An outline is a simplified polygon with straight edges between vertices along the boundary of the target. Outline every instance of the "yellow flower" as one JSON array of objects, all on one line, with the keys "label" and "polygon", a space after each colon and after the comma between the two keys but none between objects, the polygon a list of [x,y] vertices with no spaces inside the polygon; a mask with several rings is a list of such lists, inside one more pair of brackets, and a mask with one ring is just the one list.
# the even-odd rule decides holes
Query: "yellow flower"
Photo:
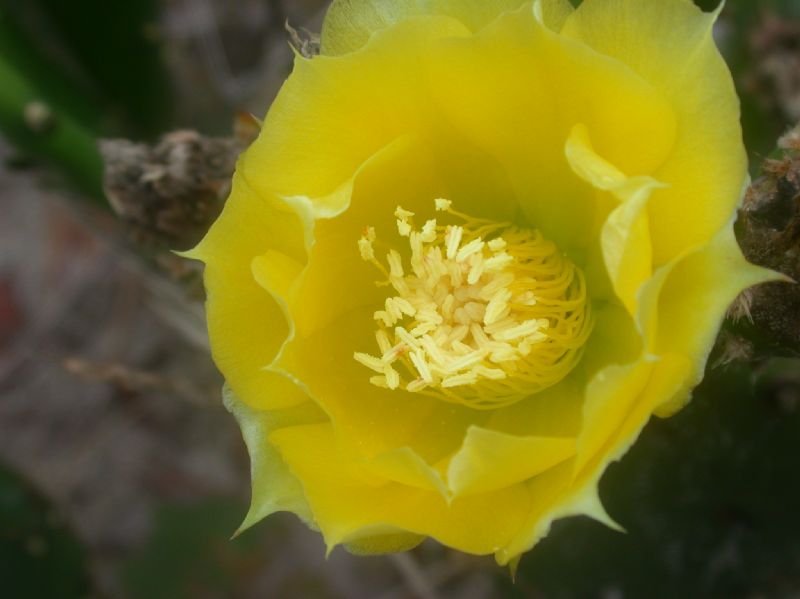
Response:
[{"label": "yellow flower", "polygon": [[585,0],[577,10],[563,0],[335,0],[323,25],[322,56],[296,58],[293,72],[264,121],[260,137],[241,158],[225,211],[192,256],[206,262],[208,324],[214,357],[228,384],[226,403],[238,420],[252,459],[253,499],[243,528],[276,511],[291,511],[322,533],[329,548],[342,543],[354,551],[373,553],[406,549],[428,535],[453,548],[510,563],[538,541],[556,518],[582,513],[613,525],[598,500],[597,483],[607,464],[623,456],[652,414],[666,417],[682,407],[700,378],[726,308],[741,290],[775,276],[744,261],[731,227],[747,176],[738,105],[730,75],[711,38],[715,14],[704,14],[689,0]]}]

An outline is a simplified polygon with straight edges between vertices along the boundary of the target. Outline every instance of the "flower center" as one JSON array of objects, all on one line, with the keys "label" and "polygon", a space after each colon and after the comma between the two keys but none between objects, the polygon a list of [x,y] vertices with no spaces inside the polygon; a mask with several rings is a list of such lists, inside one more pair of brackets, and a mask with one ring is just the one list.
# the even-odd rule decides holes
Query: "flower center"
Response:
[{"label": "flower center", "polygon": [[510,405],[559,382],[574,368],[593,326],[583,273],[538,232],[509,224],[474,218],[452,209],[450,200],[436,199],[435,208],[456,218],[461,224],[442,226],[434,219],[427,221],[421,229],[414,228],[413,213],[398,207],[395,214],[400,235],[410,240],[410,271],[405,268],[400,253],[390,248],[384,266],[375,256],[376,233],[368,226],[358,244],[363,259],[375,265],[385,278],[377,284],[392,289],[383,309],[374,313],[378,354],[354,353],[355,360],[377,373],[369,380],[376,386],[422,393],[478,409],[493,409]]}]

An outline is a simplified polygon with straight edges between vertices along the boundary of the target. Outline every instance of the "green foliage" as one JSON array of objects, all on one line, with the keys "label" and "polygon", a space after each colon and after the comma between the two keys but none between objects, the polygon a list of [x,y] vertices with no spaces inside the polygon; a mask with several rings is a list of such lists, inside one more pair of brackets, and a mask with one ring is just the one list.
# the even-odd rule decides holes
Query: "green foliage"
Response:
[{"label": "green foliage", "polygon": [[28,33],[7,6],[0,6],[0,56],[5,63],[23,75],[28,85],[39,90],[42,96],[49,99],[60,106],[84,126],[92,130],[97,129],[100,115],[100,107],[94,99],[86,81],[77,81],[66,73],[67,69],[54,69],[52,61],[42,49],[44,44]]},{"label": "green foliage", "polygon": [[101,183],[102,163],[94,135],[65,110],[45,100],[43,95],[19,72],[0,56],[0,130],[23,151],[56,164],[79,187],[92,198],[102,199]]},{"label": "green foliage", "polygon": [[0,465],[0,578],[3,596],[16,599],[75,599],[88,597],[89,590],[88,578],[86,574],[85,551],[61,521],[52,505],[14,472]]},{"label": "green foliage", "polygon": [[161,5],[155,0],[143,0],[116,2],[105,0],[82,0],[78,2],[65,2],[61,0],[26,0],[27,5],[34,5],[46,19],[46,23],[57,35],[62,48],[79,66],[81,73],[92,83],[103,106],[122,120],[125,128],[152,136],[162,133],[164,128],[169,126],[170,108],[169,80],[161,60],[158,38],[158,9]]},{"label": "green foliage", "polygon": [[0,6],[0,131],[25,154],[55,166],[89,197],[101,200],[102,162],[95,144],[98,136],[126,135],[138,138],[154,137],[168,127],[171,114],[171,93],[168,76],[161,60],[157,37],[157,4],[155,0],[139,0],[135,2],[108,2],[104,0],[86,0],[79,2],[62,2],[58,0],[15,0]]}]

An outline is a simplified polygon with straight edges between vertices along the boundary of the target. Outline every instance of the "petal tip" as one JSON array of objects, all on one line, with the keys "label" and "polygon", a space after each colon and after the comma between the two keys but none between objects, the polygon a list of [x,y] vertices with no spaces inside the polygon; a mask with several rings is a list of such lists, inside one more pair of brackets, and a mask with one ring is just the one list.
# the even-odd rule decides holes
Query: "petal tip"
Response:
[{"label": "petal tip", "polygon": [[198,261],[205,263],[205,259],[204,254],[202,251],[203,242],[202,241],[196,246],[188,250],[182,251],[175,250],[171,250],[171,253],[179,257],[186,259]]}]

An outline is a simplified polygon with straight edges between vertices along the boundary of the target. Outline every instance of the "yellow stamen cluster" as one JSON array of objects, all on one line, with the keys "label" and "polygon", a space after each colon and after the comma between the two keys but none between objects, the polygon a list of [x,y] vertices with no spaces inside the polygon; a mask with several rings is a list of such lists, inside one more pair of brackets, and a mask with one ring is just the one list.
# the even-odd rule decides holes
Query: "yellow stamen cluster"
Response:
[{"label": "yellow stamen cluster", "polygon": [[409,271],[405,267],[400,253],[392,248],[386,256],[386,266],[375,258],[376,231],[368,226],[358,244],[362,258],[375,265],[386,278],[378,284],[393,287],[395,294],[387,298],[383,310],[376,311],[378,355],[356,352],[354,358],[377,374],[370,379],[376,386],[422,393],[478,409],[493,409],[509,405],[560,382],[578,362],[584,344],[591,331],[592,322],[583,273],[536,230],[523,229],[510,224],[474,218],[453,210],[448,200],[436,199],[435,208],[457,218],[462,224],[442,226],[433,218],[418,229],[414,226],[412,213],[398,207],[395,213],[399,234],[409,239],[410,248]]}]

